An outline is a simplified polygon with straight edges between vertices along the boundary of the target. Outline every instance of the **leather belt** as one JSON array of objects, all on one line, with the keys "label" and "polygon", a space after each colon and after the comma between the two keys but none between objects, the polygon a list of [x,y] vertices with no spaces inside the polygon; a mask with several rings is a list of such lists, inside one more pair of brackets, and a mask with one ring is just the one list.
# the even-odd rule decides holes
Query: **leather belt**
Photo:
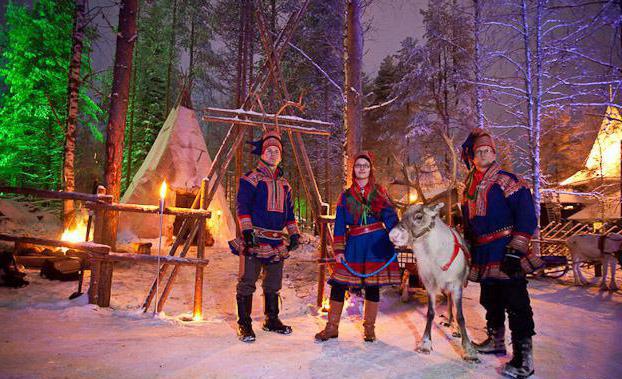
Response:
[{"label": "leather belt", "polygon": [[282,239],[285,235],[283,232],[264,229],[262,229],[255,227],[254,230],[256,234],[257,238],[258,237],[269,239],[278,240]]},{"label": "leather belt", "polygon": [[385,229],[384,224],[381,222],[377,222],[372,224],[361,226],[350,227],[348,231],[348,236],[357,236]]},{"label": "leather belt", "polygon": [[484,245],[500,239],[507,236],[512,234],[512,228],[507,228],[509,229],[506,229],[480,236],[476,238],[475,243],[477,245]]}]

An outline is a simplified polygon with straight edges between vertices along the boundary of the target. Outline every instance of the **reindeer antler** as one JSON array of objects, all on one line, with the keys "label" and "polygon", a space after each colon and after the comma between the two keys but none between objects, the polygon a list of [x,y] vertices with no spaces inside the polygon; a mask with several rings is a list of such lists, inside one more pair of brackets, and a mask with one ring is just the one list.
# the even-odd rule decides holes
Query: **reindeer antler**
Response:
[{"label": "reindeer antler", "polygon": [[[419,168],[414,164],[415,176],[415,181],[413,182],[410,178],[408,171],[408,167],[392,152],[392,157],[401,168],[401,172],[403,176],[403,179],[398,179],[393,177],[389,185],[404,185],[415,189],[421,201],[425,204],[427,201],[419,182]],[[398,204],[403,204],[399,202],[395,202]],[[408,205],[408,204],[401,206],[403,207]]]}]

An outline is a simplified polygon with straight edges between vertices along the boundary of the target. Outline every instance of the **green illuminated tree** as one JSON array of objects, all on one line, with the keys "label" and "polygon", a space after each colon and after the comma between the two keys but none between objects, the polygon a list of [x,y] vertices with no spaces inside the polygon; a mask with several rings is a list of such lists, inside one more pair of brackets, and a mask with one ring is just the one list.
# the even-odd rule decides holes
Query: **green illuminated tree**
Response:
[{"label": "green illuminated tree", "polygon": [[[67,112],[68,70],[71,57],[74,1],[39,0],[30,8],[10,2],[6,7],[4,37],[5,45],[0,62],[0,78],[4,92],[0,96],[0,181],[13,185],[58,189],[61,182]],[[88,97],[86,88],[80,88],[78,124],[89,128],[94,135],[101,140],[101,135],[95,127],[101,112],[100,108]],[[90,71],[89,51],[90,46],[87,38],[82,54],[82,75],[88,75]]]}]

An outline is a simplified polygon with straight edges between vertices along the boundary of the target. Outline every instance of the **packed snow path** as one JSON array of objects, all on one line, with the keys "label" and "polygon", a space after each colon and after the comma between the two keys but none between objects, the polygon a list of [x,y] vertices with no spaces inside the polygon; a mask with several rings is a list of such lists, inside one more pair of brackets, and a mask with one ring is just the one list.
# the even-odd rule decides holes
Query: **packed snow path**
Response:
[{"label": "packed snow path", "polygon": [[[436,325],[433,330],[434,351],[429,355],[418,354],[413,350],[425,327],[426,298],[420,293],[408,304],[401,303],[395,289],[383,289],[381,309],[377,324],[378,342],[363,343],[359,304],[356,300],[344,312],[339,339],[320,344],[313,341],[313,336],[325,323],[324,317],[316,315],[314,306],[316,271],[312,263],[297,263],[295,259],[312,258],[314,248],[307,244],[300,254],[287,262],[284,282],[282,319],[294,327],[294,333],[288,337],[261,331],[263,304],[260,285],[256,294],[253,312],[257,341],[252,344],[241,343],[236,339],[234,293],[238,260],[223,250],[210,250],[207,255],[211,261],[206,270],[204,297],[204,322],[184,322],[179,319],[191,311],[194,274],[193,268],[183,268],[163,314],[154,318],[151,313],[143,314],[138,308],[155,273],[154,266],[116,266],[113,279],[112,308],[105,309],[87,304],[86,295],[71,301],[66,299],[76,288],[76,282],[62,283],[41,279],[35,271],[29,271],[30,286],[19,290],[0,288],[0,378],[19,378],[94,377],[179,378],[500,378],[499,369],[509,357],[480,356],[482,364],[471,364],[461,361],[459,339],[450,338],[448,332]],[[530,286],[538,334],[534,339],[537,378],[622,378],[622,293],[599,292],[596,286],[585,288],[571,286],[572,277],[568,274],[564,281],[532,280]],[[464,302],[467,326],[473,339],[477,341],[484,336],[484,313],[478,302],[479,286],[472,283],[466,289]],[[438,313],[444,312],[442,304]]]}]

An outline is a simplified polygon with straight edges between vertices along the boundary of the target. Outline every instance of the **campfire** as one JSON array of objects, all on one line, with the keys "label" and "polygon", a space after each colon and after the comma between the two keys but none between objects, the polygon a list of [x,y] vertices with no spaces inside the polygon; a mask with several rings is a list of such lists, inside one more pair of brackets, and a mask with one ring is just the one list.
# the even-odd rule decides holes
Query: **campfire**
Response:
[{"label": "campfire", "polygon": [[[87,226],[85,220],[82,218],[77,220],[72,227],[65,229],[60,238],[60,240],[70,242],[85,242]],[[69,249],[67,248],[61,248],[62,251],[65,252]]]}]

